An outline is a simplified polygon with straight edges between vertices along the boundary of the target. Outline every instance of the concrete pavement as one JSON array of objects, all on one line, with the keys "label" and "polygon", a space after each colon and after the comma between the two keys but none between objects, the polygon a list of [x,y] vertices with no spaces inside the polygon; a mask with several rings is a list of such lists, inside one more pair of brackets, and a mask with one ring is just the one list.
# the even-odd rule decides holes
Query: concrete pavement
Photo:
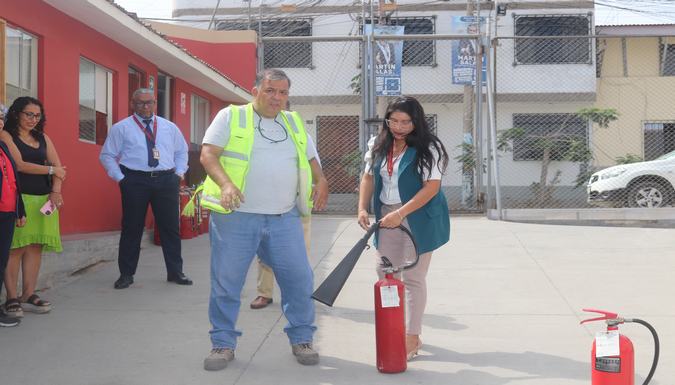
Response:
[{"label": "concrete pavement", "polygon": [[[0,328],[0,383],[4,385],[231,384],[358,384],[563,385],[590,384],[590,348],[595,331],[604,329],[601,323],[580,326],[581,307],[595,307],[646,320],[658,330],[661,341],[661,360],[652,384],[667,385],[675,375],[675,308],[670,299],[675,290],[675,229],[658,229],[540,225],[492,221],[479,217],[452,217],[452,241],[434,254],[428,279],[429,295],[423,334],[424,346],[419,357],[409,363],[407,372],[387,376],[376,371],[373,317],[374,252],[366,250],[332,309],[317,303],[317,333],[314,342],[322,357],[317,367],[304,367],[296,363],[282,329],[286,321],[280,313],[278,288],[273,305],[263,310],[250,310],[247,305],[255,296],[255,264],[251,269],[243,295],[239,327],[245,334],[240,338],[235,360],[222,372],[204,372],[201,362],[210,349],[207,319],[209,259],[208,236],[184,241],[185,271],[196,283],[190,288],[167,283],[160,248],[145,242],[134,286],[120,291],[111,288],[118,275],[116,263],[103,263],[42,294],[55,304],[52,313],[44,315],[27,314],[19,328]],[[313,217],[311,260],[317,286],[362,235],[353,217]],[[648,372],[653,346],[649,332],[638,324],[623,325],[620,330],[632,339],[636,348],[636,384],[641,384]]]}]

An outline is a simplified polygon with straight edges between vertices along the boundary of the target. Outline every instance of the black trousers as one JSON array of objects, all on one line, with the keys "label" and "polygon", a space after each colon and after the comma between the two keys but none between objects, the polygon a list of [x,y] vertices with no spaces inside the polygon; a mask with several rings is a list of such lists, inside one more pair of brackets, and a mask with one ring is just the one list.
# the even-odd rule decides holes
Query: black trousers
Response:
[{"label": "black trousers", "polygon": [[2,290],[5,272],[9,257],[9,252],[13,237],[16,220],[16,214],[13,212],[0,212],[0,293]]},{"label": "black trousers", "polygon": [[147,209],[150,203],[159,231],[163,254],[168,275],[182,273],[183,262],[181,254],[181,242],[179,232],[179,177],[174,173],[170,171],[151,173],[130,170],[125,167],[121,167],[125,177],[119,183],[121,194],[123,216],[118,259],[120,274],[133,276],[136,272],[139,258],[141,241],[144,229]]}]

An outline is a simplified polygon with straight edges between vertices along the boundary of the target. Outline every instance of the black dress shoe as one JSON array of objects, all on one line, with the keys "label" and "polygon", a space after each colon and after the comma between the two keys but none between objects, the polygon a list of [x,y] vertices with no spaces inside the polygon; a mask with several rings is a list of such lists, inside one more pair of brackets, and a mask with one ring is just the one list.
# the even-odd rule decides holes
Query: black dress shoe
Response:
[{"label": "black dress shoe", "polygon": [[118,279],[114,284],[114,288],[117,289],[124,289],[129,287],[134,282],[133,277],[134,276],[128,275],[121,275]]},{"label": "black dress shoe", "polygon": [[167,277],[167,281],[177,283],[175,284],[184,285],[192,285],[193,281],[187,277],[184,273],[180,272],[182,273],[173,274],[169,274]]}]

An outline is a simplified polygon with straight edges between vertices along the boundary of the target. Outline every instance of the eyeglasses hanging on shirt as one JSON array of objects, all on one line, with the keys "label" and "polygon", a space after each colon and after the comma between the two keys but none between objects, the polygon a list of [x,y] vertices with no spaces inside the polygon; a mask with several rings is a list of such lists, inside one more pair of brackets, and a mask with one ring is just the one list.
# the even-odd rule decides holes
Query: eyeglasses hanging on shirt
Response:
[{"label": "eyeglasses hanging on shirt", "polygon": [[278,122],[275,117],[274,121],[281,129],[284,135],[284,137],[280,139],[274,139],[267,136],[264,132],[265,131],[261,126],[262,118],[263,117],[256,113],[258,116],[258,122],[256,128],[262,137],[267,140],[271,143],[278,143],[286,141],[288,138],[288,133],[285,127],[285,126]]}]

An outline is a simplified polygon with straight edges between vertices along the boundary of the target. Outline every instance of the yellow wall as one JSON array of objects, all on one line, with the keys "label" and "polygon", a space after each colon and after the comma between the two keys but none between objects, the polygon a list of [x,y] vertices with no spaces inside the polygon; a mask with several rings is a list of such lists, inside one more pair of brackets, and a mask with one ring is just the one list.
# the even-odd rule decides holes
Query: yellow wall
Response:
[{"label": "yellow wall", "polygon": [[[611,123],[608,129],[593,127],[591,142],[593,146],[596,166],[607,166],[615,164],[615,158],[629,153],[636,154],[644,158],[643,143],[643,123],[650,121],[675,121],[675,76],[659,76],[660,69],[659,58],[659,38],[626,38],[627,77],[624,76],[621,38],[616,39],[605,39],[606,43],[599,42],[598,47],[605,47],[602,63],[602,71],[597,83],[597,99],[596,106],[600,108],[614,108],[620,113],[619,119]],[[668,43],[675,43],[672,39]]]}]

